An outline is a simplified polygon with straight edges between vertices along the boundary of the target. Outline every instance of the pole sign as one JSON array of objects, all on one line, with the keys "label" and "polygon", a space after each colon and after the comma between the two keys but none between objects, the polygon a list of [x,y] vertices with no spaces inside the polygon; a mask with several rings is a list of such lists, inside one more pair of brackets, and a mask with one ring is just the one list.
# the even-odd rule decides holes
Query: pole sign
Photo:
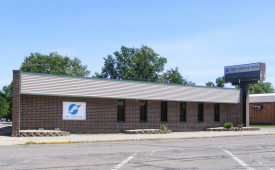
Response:
[{"label": "pole sign", "polygon": [[240,73],[244,72],[259,71],[260,71],[260,63],[255,63],[253,64],[238,65],[234,66],[228,66],[224,67],[224,74]]},{"label": "pole sign", "polygon": [[249,64],[231,66],[228,66],[224,67],[224,73],[225,83],[231,82],[233,86],[234,85],[239,85],[242,91],[242,102],[243,122],[246,127],[250,126],[249,125],[249,85],[254,84],[258,84],[258,81],[262,81],[266,79],[265,78],[266,67],[265,63],[253,63]]},{"label": "pole sign", "polygon": [[63,105],[63,120],[86,120],[86,102],[65,102],[64,100]]},{"label": "pole sign", "polygon": [[253,84],[258,83],[256,82],[265,80],[265,71],[266,73],[265,67],[266,69],[265,63],[252,63],[250,64],[239,65],[231,66],[225,66],[224,69],[225,83],[226,83],[230,82],[235,84],[236,86],[236,83],[245,82],[243,81],[247,82],[249,81]]}]

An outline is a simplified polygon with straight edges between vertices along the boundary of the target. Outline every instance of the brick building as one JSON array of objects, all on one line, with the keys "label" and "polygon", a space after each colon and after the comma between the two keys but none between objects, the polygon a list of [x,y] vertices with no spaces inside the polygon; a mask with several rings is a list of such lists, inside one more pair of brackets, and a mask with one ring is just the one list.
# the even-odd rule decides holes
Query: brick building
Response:
[{"label": "brick building", "polygon": [[275,93],[269,93],[265,94],[250,94],[249,97],[249,103],[250,123],[252,125],[275,125]]},{"label": "brick building", "polygon": [[43,128],[47,130],[52,130],[56,128],[73,133],[119,133],[129,129],[159,129],[162,124],[172,131],[192,131],[203,130],[207,127],[214,127],[221,126],[226,122],[233,122],[234,125],[242,124],[242,110],[240,90],[236,89],[195,86],[144,82],[112,80],[82,77],[65,76],[22,72],[14,70],[13,75],[13,123],[12,136],[18,136],[20,130],[35,129]]}]

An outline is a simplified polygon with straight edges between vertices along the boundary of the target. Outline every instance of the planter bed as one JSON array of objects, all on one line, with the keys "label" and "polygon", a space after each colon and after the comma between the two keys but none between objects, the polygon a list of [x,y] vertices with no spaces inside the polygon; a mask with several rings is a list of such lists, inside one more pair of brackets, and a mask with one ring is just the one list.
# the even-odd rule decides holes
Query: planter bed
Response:
[{"label": "planter bed", "polygon": [[171,130],[167,130],[153,129],[136,129],[132,130],[126,130],[124,131],[126,135],[127,134],[164,134],[171,133]]},{"label": "planter bed", "polygon": [[20,130],[20,136],[23,137],[37,137],[52,136],[66,136],[70,135],[70,132],[65,131],[53,130]]}]

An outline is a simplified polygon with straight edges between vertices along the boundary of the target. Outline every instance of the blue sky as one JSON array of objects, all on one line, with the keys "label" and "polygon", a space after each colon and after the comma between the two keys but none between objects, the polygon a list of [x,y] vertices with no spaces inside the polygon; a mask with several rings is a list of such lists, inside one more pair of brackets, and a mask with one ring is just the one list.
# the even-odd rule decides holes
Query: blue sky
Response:
[{"label": "blue sky", "polygon": [[[169,1],[165,0],[62,0],[26,0],[22,1],[0,0],[0,88],[12,82],[12,70],[18,70],[24,59],[32,52],[38,52],[44,54],[55,51],[62,55],[66,55],[71,58],[78,57],[91,72],[90,76],[94,75],[94,72],[100,72],[104,62],[103,58],[115,51],[119,51],[121,46],[140,48],[142,44],[151,47],[156,53],[167,58],[168,62],[165,66],[165,70],[178,67],[183,77],[200,85],[204,85],[209,81],[214,81],[218,77],[223,75],[224,66],[261,62],[266,63],[266,82],[270,82],[275,86],[275,1],[266,1],[242,0],[238,1],[226,0],[222,1],[218,0],[201,1],[173,0]],[[227,87],[232,86],[228,83]]]}]

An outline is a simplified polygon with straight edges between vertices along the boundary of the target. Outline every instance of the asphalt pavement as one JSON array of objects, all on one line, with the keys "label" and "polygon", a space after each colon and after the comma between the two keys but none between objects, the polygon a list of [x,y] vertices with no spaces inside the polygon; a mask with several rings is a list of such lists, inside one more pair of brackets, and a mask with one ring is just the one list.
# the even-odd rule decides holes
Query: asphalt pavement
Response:
[{"label": "asphalt pavement", "polygon": [[44,137],[12,137],[9,135],[7,135],[11,133],[11,127],[10,123],[0,123],[0,146],[13,145],[21,145],[32,142],[35,143],[82,143],[105,142],[128,141],[153,140],[162,140],[181,139],[204,138],[230,137],[245,136],[256,136],[275,135],[275,128],[263,128],[259,131],[204,131],[182,132],[174,132],[167,134],[126,134],[122,133],[114,134],[72,134],[68,136]]},{"label": "asphalt pavement", "polygon": [[126,170],[131,169],[140,170],[144,169],[157,170],[177,169],[192,170],[198,169],[221,170],[239,170],[243,169],[256,170],[275,170],[275,147],[274,145],[275,135],[269,135],[267,136],[250,136],[232,137],[212,138],[190,139],[162,140],[132,141],[108,142],[86,143],[62,144],[36,145],[22,145],[0,146],[0,164],[1,170],[12,170],[16,169],[25,170],[25,169],[32,170],[66,169],[97,170],[107,169],[112,170]]}]

